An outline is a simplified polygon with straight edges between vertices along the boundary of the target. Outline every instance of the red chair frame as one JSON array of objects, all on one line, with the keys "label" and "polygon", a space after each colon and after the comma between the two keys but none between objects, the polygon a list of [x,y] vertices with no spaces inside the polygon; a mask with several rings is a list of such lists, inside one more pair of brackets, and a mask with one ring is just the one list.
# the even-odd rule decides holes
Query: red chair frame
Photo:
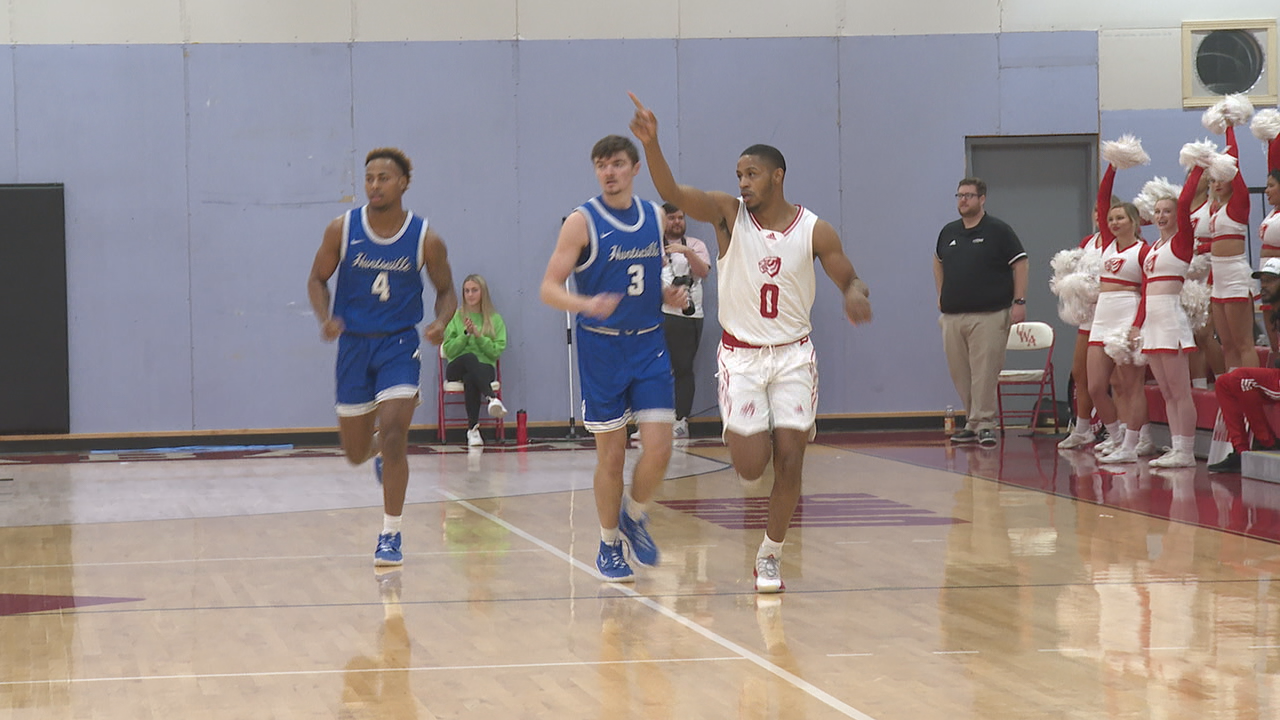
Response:
[{"label": "red chair frame", "polygon": [[[442,445],[446,442],[448,426],[453,425],[461,427],[465,430],[469,429],[465,409],[465,388],[463,382],[450,382],[446,380],[446,362],[442,347],[438,360],[437,388],[438,392],[438,440]],[[481,415],[479,421],[480,426],[492,425],[495,429],[497,443],[505,441],[505,425],[504,418],[493,418],[486,415],[482,400]],[[491,394],[501,400],[501,362],[499,358],[495,363],[495,379],[491,386]],[[461,415],[450,413],[448,408],[461,408]]]}]

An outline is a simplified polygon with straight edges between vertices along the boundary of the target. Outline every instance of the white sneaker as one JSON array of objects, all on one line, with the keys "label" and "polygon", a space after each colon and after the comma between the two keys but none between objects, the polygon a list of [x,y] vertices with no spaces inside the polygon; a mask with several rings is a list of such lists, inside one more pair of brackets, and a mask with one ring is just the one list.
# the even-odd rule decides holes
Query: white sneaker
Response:
[{"label": "white sneaker", "polygon": [[507,409],[500,399],[496,397],[492,397],[489,401],[487,410],[490,416],[496,418],[504,417],[508,413]]},{"label": "white sneaker", "polygon": [[1128,450],[1123,447],[1120,447],[1109,453],[1098,458],[1099,464],[1122,464],[1135,463],[1139,460],[1138,455],[1135,450]]},{"label": "white sneaker", "polygon": [[1108,439],[1098,444],[1093,448],[1095,455],[1100,457],[1115,451],[1117,449],[1122,445],[1122,441],[1112,438],[1108,438]]},{"label": "white sneaker", "polygon": [[685,439],[689,438],[688,423],[687,419],[681,419],[674,422],[672,427],[673,437],[675,439]]},{"label": "white sneaker", "polygon": [[479,426],[475,426],[467,431],[467,443],[469,447],[483,446],[484,443],[480,431]]},{"label": "white sneaker", "polygon": [[1193,454],[1185,451],[1175,450],[1172,449],[1160,457],[1149,461],[1151,467],[1171,468],[1192,467],[1196,466],[1196,460]]},{"label": "white sneaker", "polygon": [[784,590],[785,586],[780,576],[779,561],[773,554],[763,557],[757,557],[755,571],[755,588],[758,593],[778,593]]},{"label": "white sneaker", "polygon": [[1068,437],[1063,440],[1057,445],[1058,449],[1067,450],[1080,448],[1095,441],[1096,437],[1092,431],[1089,430],[1083,433],[1072,432]]},{"label": "white sneaker", "polygon": [[1162,454],[1163,450],[1148,438],[1140,438],[1140,439],[1135,451],[1138,456],[1149,456]]}]

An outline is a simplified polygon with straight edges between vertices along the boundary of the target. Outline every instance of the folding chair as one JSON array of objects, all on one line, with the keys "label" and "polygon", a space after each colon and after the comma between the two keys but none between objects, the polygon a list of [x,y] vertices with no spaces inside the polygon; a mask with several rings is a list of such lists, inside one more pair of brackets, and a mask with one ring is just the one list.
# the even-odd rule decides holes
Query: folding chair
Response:
[{"label": "folding chair", "polygon": [[[448,425],[460,426],[465,430],[469,429],[465,406],[465,386],[463,382],[451,382],[446,379],[446,360],[441,346],[438,361],[438,441],[442,444],[446,442]],[[505,425],[503,418],[488,417],[482,400],[479,425],[492,425],[495,429],[497,442],[503,441]],[[490,384],[492,396],[501,399],[501,362],[499,358],[495,363],[495,380]],[[451,413],[450,408],[457,409]]]},{"label": "folding chair", "polygon": [[[1045,353],[1044,366],[1037,369],[1005,369],[1000,372],[997,390],[999,419],[1002,435],[1008,419],[1028,418],[1033,433],[1039,422],[1043,398],[1050,397],[1055,433],[1060,431],[1059,425],[1052,358],[1054,345],[1054,329],[1044,322],[1024,322],[1011,325],[1006,350],[1010,352],[1032,351]],[[1031,410],[1005,410],[1003,399],[1007,397],[1035,397]]]}]

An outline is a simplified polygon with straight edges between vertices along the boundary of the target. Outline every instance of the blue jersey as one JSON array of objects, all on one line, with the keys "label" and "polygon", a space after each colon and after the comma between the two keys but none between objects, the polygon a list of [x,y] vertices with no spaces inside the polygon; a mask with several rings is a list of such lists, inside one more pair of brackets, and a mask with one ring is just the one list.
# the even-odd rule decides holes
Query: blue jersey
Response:
[{"label": "blue jersey", "polygon": [[598,195],[578,208],[588,220],[590,242],[573,273],[578,293],[590,296],[602,293],[618,293],[623,297],[613,314],[604,320],[579,316],[578,323],[583,326],[608,328],[620,330],[637,330],[655,327],[663,323],[661,274],[663,259],[662,227],[660,220],[660,209],[656,204],[633,197],[631,208],[621,211],[609,208]]},{"label": "blue jersey", "polygon": [[423,295],[424,285],[421,270],[424,264],[424,241],[428,225],[426,219],[409,212],[403,225],[393,238],[380,238],[372,230],[366,221],[365,206],[345,213],[343,221],[343,238],[334,303],[333,315],[343,320],[346,331],[359,334],[389,334],[417,325],[424,317]]}]

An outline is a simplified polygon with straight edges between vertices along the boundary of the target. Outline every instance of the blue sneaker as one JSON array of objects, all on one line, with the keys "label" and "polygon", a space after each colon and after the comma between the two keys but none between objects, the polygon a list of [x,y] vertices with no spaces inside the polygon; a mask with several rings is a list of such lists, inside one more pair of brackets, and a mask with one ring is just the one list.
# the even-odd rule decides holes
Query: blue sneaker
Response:
[{"label": "blue sneaker", "polygon": [[374,467],[376,480],[379,485],[382,485],[383,481],[383,459],[380,453],[374,457]]},{"label": "blue sneaker", "polygon": [[403,556],[401,550],[401,533],[386,533],[379,535],[377,548],[375,552],[375,566],[395,566],[403,564]]},{"label": "blue sneaker", "polygon": [[648,567],[657,566],[659,559],[659,552],[647,528],[648,522],[648,515],[644,513],[639,520],[632,520],[627,513],[624,506],[619,515],[619,526],[622,536],[626,539],[633,557],[638,564]]},{"label": "blue sneaker", "polygon": [[597,568],[603,579],[609,582],[630,582],[635,580],[634,573],[624,557],[622,540],[610,545],[601,541],[596,563]]}]

